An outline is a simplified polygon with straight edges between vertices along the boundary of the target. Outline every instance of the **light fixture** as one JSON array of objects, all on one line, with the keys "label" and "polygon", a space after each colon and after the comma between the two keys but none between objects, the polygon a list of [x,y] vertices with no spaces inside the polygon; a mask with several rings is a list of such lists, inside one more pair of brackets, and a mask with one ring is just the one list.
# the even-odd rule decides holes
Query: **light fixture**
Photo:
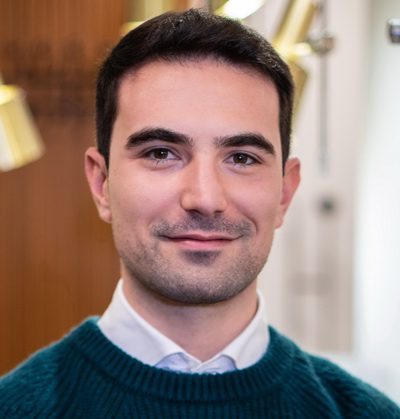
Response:
[{"label": "light fixture", "polygon": [[290,0],[288,4],[272,42],[274,46],[286,61],[293,61],[298,58],[295,52],[295,46],[300,43],[304,43],[307,37],[317,6],[312,0]]},{"label": "light fixture", "polygon": [[126,34],[131,30],[135,28],[145,21],[151,18],[171,10],[182,11],[190,7],[190,1],[184,0],[126,0],[125,3],[127,22],[123,24],[122,30],[122,34]]},{"label": "light fixture", "polygon": [[318,9],[318,4],[311,0],[290,0],[288,3],[275,35],[272,42],[273,46],[287,63],[291,69],[296,88],[295,107],[295,111],[297,110],[303,90],[307,80],[307,72],[301,65],[299,61],[303,57],[314,53],[320,55],[326,54],[334,48],[334,38],[325,30],[315,34],[309,34],[310,29],[314,16]]},{"label": "light fixture", "polygon": [[211,10],[216,14],[226,16],[235,19],[244,19],[253,14],[265,3],[265,0],[233,0],[225,1],[211,0]]},{"label": "light fixture", "polygon": [[29,109],[26,103],[24,92],[19,88],[15,86],[2,84],[0,78],[0,171],[6,171],[20,167],[37,159],[44,153],[44,146]]}]

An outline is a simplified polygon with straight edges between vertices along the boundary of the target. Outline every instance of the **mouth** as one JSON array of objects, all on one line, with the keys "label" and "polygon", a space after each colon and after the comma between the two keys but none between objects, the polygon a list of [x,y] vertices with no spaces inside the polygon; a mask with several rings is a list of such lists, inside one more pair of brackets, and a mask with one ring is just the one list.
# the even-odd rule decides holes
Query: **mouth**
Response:
[{"label": "mouth", "polygon": [[173,236],[163,236],[168,241],[174,243],[183,248],[189,250],[205,250],[217,250],[222,248],[228,245],[238,238],[221,234],[212,234],[190,233]]}]

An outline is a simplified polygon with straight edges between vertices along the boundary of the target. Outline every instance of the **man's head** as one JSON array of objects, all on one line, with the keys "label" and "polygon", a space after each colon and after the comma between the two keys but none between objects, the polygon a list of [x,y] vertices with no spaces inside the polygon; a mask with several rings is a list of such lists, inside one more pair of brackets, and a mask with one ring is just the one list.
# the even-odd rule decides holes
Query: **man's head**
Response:
[{"label": "man's head", "polygon": [[292,86],[287,68],[268,44],[258,36],[234,22],[191,11],[181,15],[165,15],[145,24],[126,36],[113,51],[103,67],[99,78],[98,109],[99,151],[91,147],[86,154],[86,172],[101,219],[112,224],[115,244],[121,259],[122,275],[136,295],[141,294],[142,300],[151,296],[181,304],[209,304],[231,299],[245,290],[254,290],[255,279],[265,263],[273,240],[274,230],[282,224],[284,215],[299,181],[299,162],[295,159],[288,159]]},{"label": "man's head", "polygon": [[110,143],[114,123],[118,110],[118,88],[124,75],[134,72],[147,63],[154,61],[178,62],[193,61],[210,58],[259,73],[271,81],[277,90],[279,98],[279,121],[283,166],[288,158],[290,149],[291,122],[293,103],[293,85],[289,69],[268,42],[256,32],[242,25],[238,22],[192,9],[183,13],[167,13],[151,19],[126,35],[114,48],[99,72],[96,100],[96,120],[98,149],[104,157],[108,166]]}]

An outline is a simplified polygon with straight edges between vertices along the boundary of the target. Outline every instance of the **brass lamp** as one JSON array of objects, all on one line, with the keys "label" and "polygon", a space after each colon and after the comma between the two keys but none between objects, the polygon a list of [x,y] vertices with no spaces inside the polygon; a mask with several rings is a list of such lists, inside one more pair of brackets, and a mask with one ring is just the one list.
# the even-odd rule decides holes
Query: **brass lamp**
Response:
[{"label": "brass lamp", "polygon": [[307,73],[303,67],[299,63],[301,57],[315,53],[319,55],[324,55],[333,49],[334,45],[334,37],[325,32],[322,32],[316,35],[310,36],[309,33],[313,18],[318,9],[318,5],[312,0],[289,0],[282,19],[272,42],[274,47],[288,64],[291,70],[296,87],[295,106],[295,112],[298,107],[303,90],[307,80]]},{"label": "brass lamp", "polygon": [[306,54],[299,54],[300,47],[307,45],[305,41],[308,33],[316,10],[316,6],[314,2],[310,0],[290,0],[288,4],[272,43],[281,56],[288,64],[291,70],[296,87],[295,102],[295,111],[297,110],[303,90],[307,80],[307,73],[304,69],[298,62],[300,56]]},{"label": "brass lamp", "polygon": [[215,14],[220,15],[227,16],[231,18],[238,19],[244,19],[256,12],[265,2],[265,0],[231,0],[227,1],[219,0],[211,0],[210,3],[211,9]]},{"label": "brass lamp", "polygon": [[125,0],[127,21],[122,28],[122,33],[125,34],[138,26],[145,21],[155,16],[171,10],[182,11],[190,7],[190,2],[185,0],[135,0]]},{"label": "brass lamp", "polygon": [[0,78],[0,171],[6,171],[17,168],[33,161],[41,157],[44,152],[44,146],[34,122],[32,116],[25,100],[25,94],[21,89],[15,86],[2,84]]}]

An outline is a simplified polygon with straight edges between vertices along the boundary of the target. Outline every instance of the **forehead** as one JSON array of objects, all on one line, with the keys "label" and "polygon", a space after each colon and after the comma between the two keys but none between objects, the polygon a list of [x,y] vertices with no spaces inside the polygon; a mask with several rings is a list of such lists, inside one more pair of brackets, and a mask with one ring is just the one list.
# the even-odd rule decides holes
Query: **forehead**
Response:
[{"label": "forehead", "polygon": [[[196,83],[190,87],[195,88],[197,84],[201,89],[207,86],[223,82],[226,77],[230,81],[235,80],[235,88],[241,85],[244,89],[247,84],[257,84],[267,89],[269,94],[273,91],[277,95],[276,88],[272,81],[265,75],[256,70],[246,66],[229,63],[221,59],[209,57],[203,58],[193,58],[181,59],[178,61],[159,60],[151,61],[125,74],[120,81],[118,89],[118,99],[120,100],[128,85],[137,87],[150,81],[154,88],[165,88],[164,83],[167,83],[171,89],[179,87],[179,84],[184,84],[186,88],[191,81],[199,81],[200,85]],[[184,78],[179,78],[179,76],[184,76]]]},{"label": "forehead", "polygon": [[174,129],[194,137],[212,135],[227,135],[239,132],[258,131],[279,143],[279,98],[274,84],[264,76],[254,71],[211,59],[177,62],[156,61],[147,64],[132,73],[125,75],[121,81],[118,92],[118,109],[114,128],[118,129],[122,126],[127,130],[133,131],[150,126],[161,126]]}]

